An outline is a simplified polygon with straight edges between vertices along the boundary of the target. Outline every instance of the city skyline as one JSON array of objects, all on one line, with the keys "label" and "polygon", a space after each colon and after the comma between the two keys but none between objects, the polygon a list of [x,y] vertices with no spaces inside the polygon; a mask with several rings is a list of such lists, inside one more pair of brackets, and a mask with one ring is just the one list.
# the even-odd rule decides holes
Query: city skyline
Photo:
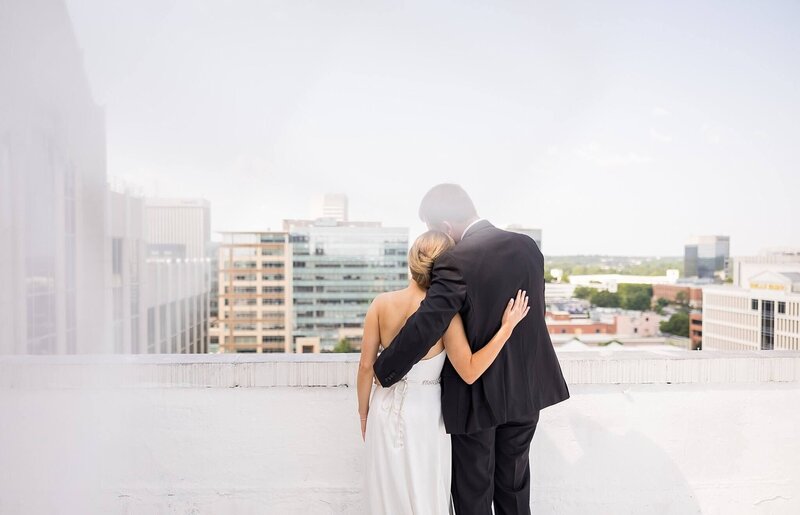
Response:
[{"label": "city skyline", "polygon": [[415,212],[424,191],[437,182],[459,182],[473,195],[480,214],[502,228],[512,224],[544,228],[547,254],[679,255],[687,238],[695,234],[730,234],[732,255],[753,255],[763,248],[800,243],[800,208],[790,195],[800,187],[791,153],[800,106],[793,87],[800,73],[792,63],[800,48],[800,39],[789,20],[797,19],[798,5],[775,1],[766,8],[751,4],[711,2],[700,5],[582,4],[576,8],[508,4],[504,7],[439,3],[339,5],[242,2],[224,5],[179,1],[114,5],[72,0],[67,3],[94,96],[106,111],[109,175],[139,184],[148,196],[206,197],[215,209],[212,231],[278,229],[282,219],[307,217],[309,194],[337,191],[348,193],[353,218],[409,227],[412,238],[424,230]]}]

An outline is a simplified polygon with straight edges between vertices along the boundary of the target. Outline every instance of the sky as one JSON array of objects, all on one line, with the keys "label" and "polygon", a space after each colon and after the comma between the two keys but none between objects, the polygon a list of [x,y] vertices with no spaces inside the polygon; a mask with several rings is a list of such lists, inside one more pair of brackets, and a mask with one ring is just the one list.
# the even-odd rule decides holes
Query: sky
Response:
[{"label": "sky", "polygon": [[800,140],[800,30],[800,3],[788,1],[651,2],[619,1],[522,2],[341,0],[335,1],[66,0],[96,102],[106,108],[108,175],[145,195],[207,198],[212,204],[212,230],[279,230],[283,218],[308,218],[313,199],[328,191],[348,194],[351,218],[409,227],[412,237],[425,229],[417,217],[418,204],[427,189],[440,182],[459,182],[472,196],[481,215],[502,227],[511,224],[542,228],[544,254],[682,255],[685,240],[696,234],[730,234],[732,255],[754,254],[764,247],[800,245],[800,175],[794,150]]}]

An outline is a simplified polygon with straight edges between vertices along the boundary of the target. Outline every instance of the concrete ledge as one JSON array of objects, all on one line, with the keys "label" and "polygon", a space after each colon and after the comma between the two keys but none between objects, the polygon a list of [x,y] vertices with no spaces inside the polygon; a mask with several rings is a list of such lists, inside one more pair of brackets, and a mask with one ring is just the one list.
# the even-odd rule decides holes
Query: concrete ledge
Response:
[{"label": "concrete ledge", "polygon": [[[271,354],[265,355],[218,354],[214,355],[92,355],[70,356],[0,356],[0,388],[20,389],[41,388],[188,388],[327,387],[354,386],[358,361],[358,354]],[[558,356],[568,384],[725,384],[748,383],[800,383],[800,352],[780,351],[725,352],[721,351],[669,351],[626,350],[616,351],[562,352]]]}]

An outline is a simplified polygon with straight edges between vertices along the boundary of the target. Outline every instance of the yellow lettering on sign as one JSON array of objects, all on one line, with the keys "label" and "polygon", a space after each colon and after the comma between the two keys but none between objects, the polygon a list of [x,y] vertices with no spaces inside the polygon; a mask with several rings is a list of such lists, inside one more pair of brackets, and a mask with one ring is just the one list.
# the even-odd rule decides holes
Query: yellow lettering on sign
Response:
[{"label": "yellow lettering on sign", "polygon": [[751,289],[760,289],[773,290],[784,291],[786,290],[786,286],[782,284],[770,283],[765,283],[751,282],[750,285]]}]

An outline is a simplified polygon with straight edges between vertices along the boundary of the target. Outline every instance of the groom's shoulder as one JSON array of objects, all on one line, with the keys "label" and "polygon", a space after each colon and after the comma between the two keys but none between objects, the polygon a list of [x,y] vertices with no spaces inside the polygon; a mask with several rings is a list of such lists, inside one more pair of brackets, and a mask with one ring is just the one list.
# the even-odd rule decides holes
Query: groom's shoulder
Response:
[{"label": "groom's shoulder", "polygon": [[487,250],[495,248],[513,249],[517,252],[535,256],[539,259],[543,259],[542,253],[534,239],[527,234],[504,230],[493,226],[485,229],[471,237],[465,239],[446,252],[452,255],[454,260],[459,261],[469,260],[473,256],[479,256],[484,260]]}]

